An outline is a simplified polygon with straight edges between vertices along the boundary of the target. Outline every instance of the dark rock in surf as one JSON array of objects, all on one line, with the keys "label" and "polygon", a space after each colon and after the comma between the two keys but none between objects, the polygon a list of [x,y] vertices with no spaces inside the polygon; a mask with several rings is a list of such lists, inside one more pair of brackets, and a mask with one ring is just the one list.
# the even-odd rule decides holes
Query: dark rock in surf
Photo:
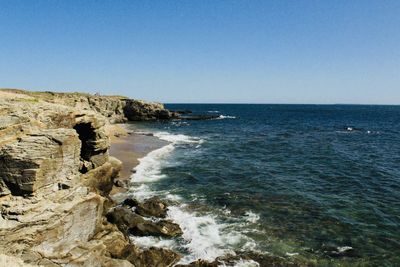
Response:
[{"label": "dark rock in surf", "polygon": [[156,217],[165,218],[168,210],[166,202],[162,201],[161,199],[157,197],[153,197],[153,198],[148,199],[142,203],[139,203],[135,211],[138,214],[142,216],[148,217],[152,217],[152,216]]},{"label": "dark rock in surf", "polygon": [[138,236],[155,236],[174,237],[182,235],[182,231],[178,225],[172,222],[167,220],[163,220],[155,223],[150,221],[145,220],[145,221],[137,224],[136,226],[129,229],[129,233]]},{"label": "dark rock in surf", "polygon": [[181,115],[189,114],[192,114],[192,112],[193,111],[189,110],[185,109],[187,110],[175,110],[171,111],[173,110],[170,111]]},{"label": "dark rock in surf", "polygon": [[208,120],[215,119],[219,118],[219,115],[209,115],[203,114],[205,115],[189,115],[179,116],[179,119],[186,120]]},{"label": "dark rock in surf", "polygon": [[145,219],[141,216],[133,212],[129,209],[125,207],[116,207],[110,211],[107,215],[108,221],[117,225],[118,229],[127,235],[131,234],[139,236],[155,236],[174,237],[182,235],[182,231],[178,225],[170,221],[166,220],[162,220],[155,222]]},{"label": "dark rock in surf", "polygon": [[267,255],[250,252],[236,252],[236,255],[227,255],[216,258],[215,260],[211,262],[203,260],[199,260],[189,263],[191,264],[179,265],[174,266],[177,267],[207,267],[230,266],[236,266],[238,261],[252,261],[258,263],[262,267],[278,266],[280,267],[289,266],[293,267],[294,266],[310,266],[305,263],[298,261],[294,259],[288,259],[281,257],[271,255]]},{"label": "dark rock in surf", "polygon": [[122,203],[122,205],[127,206],[133,208],[131,207],[136,207],[139,203],[136,199],[132,198],[126,198]]},{"label": "dark rock in surf", "polygon": [[181,255],[177,253],[167,249],[151,247],[151,248],[145,250],[141,250],[134,245],[130,245],[124,248],[122,253],[122,257],[132,263],[136,267],[147,267],[151,266],[160,267],[168,267],[172,266],[176,263],[181,259]]},{"label": "dark rock in surf", "polygon": [[127,235],[129,232],[130,228],[135,228],[140,224],[145,222],[144,218],[134,213],[129,209],[125,207],[117,207],[113,209],[106,216],[108,221],[116,225],[120,231]]},{"label": "dark rock in surf", "polygon": [[117,187],[126,188],[128,185],[128,181],[119,179],[118,179],[114,181],[114,185]]}]

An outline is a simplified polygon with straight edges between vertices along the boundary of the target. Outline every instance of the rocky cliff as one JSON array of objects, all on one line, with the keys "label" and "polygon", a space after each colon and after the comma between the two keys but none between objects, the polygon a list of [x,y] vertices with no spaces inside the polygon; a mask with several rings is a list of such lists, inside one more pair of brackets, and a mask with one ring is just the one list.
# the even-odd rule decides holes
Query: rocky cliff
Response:
[{"label": "rocky cliff", "polygon": [[[108,195],[121,167],[121,161],[109,156],[109,139],[106,129],[110,123],[132,120],[151,120],[172,118],[174,114],[165,109],[161,104],[132,100],[121,97],[94,96],[85,94],[37,93],[18,90],[0,90],[0,264],[11,266],[81,266],[171,266],[180,258],[176,253],[162,249],[151,248],[143,251],[131,244],[127,235],[107,219],[105,215],[113,205]],[[166,225],[179,233],[180,229],[170,222],[161,222],[162,226],[150,225],[141,218],[139,223],[133,226],[142,231],[150,231],[165,230]]]}]

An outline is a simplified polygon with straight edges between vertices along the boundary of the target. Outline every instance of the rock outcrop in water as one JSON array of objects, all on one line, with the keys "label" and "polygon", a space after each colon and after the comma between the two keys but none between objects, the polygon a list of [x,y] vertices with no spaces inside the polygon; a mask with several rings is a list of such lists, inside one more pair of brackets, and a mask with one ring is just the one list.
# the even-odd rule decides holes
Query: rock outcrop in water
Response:
[{"label": "rock outcrop in water", "polygon": [[[179,260],[179,254],[168,250],[155,248],[143,250],[132,244],[126,234],[118,229],[118,225],[109,222],[105,216],[109,209],[114,205],[108,196],[121,167],[121,162],[109,156],[109,138],[106,129],[110,123],[131,120],[144,120],[169,119],[173,115],[161,105],[135,101],[120,97],[106,97],[81,94],[36,93],[16,90],[0,90],[0,259],[16,266],[28,264],[37,266],[171,266]],[[141,218],[140,223],[129,229],[140,233],[168,236],[174,236],[181,233],[179,226],[167,221],[150,224]]]}]

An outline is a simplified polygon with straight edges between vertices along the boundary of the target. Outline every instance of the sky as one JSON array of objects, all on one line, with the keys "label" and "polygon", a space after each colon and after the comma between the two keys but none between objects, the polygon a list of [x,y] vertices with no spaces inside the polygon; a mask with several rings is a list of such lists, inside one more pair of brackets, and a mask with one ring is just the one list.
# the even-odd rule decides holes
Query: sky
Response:
[{"label": "sky", "polygon": [[400,0],[334,0],[324,1],[282,0],[270,1],[242,0],[223,1],[207,0],[114,1],[0,0],[0,88],[20,88],[45,91],[76,91],[94,93],[124,95],[131,97],[168,103],[243,103],[400,104]]}]

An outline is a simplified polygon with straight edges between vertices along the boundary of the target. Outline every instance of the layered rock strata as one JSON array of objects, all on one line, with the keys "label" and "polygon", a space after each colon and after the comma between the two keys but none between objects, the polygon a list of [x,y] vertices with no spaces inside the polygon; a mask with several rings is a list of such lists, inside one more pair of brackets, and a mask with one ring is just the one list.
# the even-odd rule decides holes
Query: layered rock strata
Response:
[{"label": "layered rock strata", "polygon": [[[109,156],[110,141],[106,130],[110,122],[125,121],[129,119],[145,120],[161,118],[162,105],[148,104],[143,110],[135,108],[128,119],[125,115],[129,105],[133,108],[139,103],[126,101],[120,97],[105,97],[76,94],[34,93],[21,91],[0,91],[0,260],[15,263],[15,266],[120,266],[171,266],[177,262],[179,255],[169,250],[153,248],[143,250],[131,243],[126,233],[120,230],[119,226],[108,221],[106,215],[110,208],[115,205],[108,196],[121,167],[121,162]],[[171,222],[160,222],[160,225],[150,225],[144,220],[134,228],[145,234],[157,234],[158,229],[166,235],[165,229],[171,228],[176,236],[180,230]]]}]

